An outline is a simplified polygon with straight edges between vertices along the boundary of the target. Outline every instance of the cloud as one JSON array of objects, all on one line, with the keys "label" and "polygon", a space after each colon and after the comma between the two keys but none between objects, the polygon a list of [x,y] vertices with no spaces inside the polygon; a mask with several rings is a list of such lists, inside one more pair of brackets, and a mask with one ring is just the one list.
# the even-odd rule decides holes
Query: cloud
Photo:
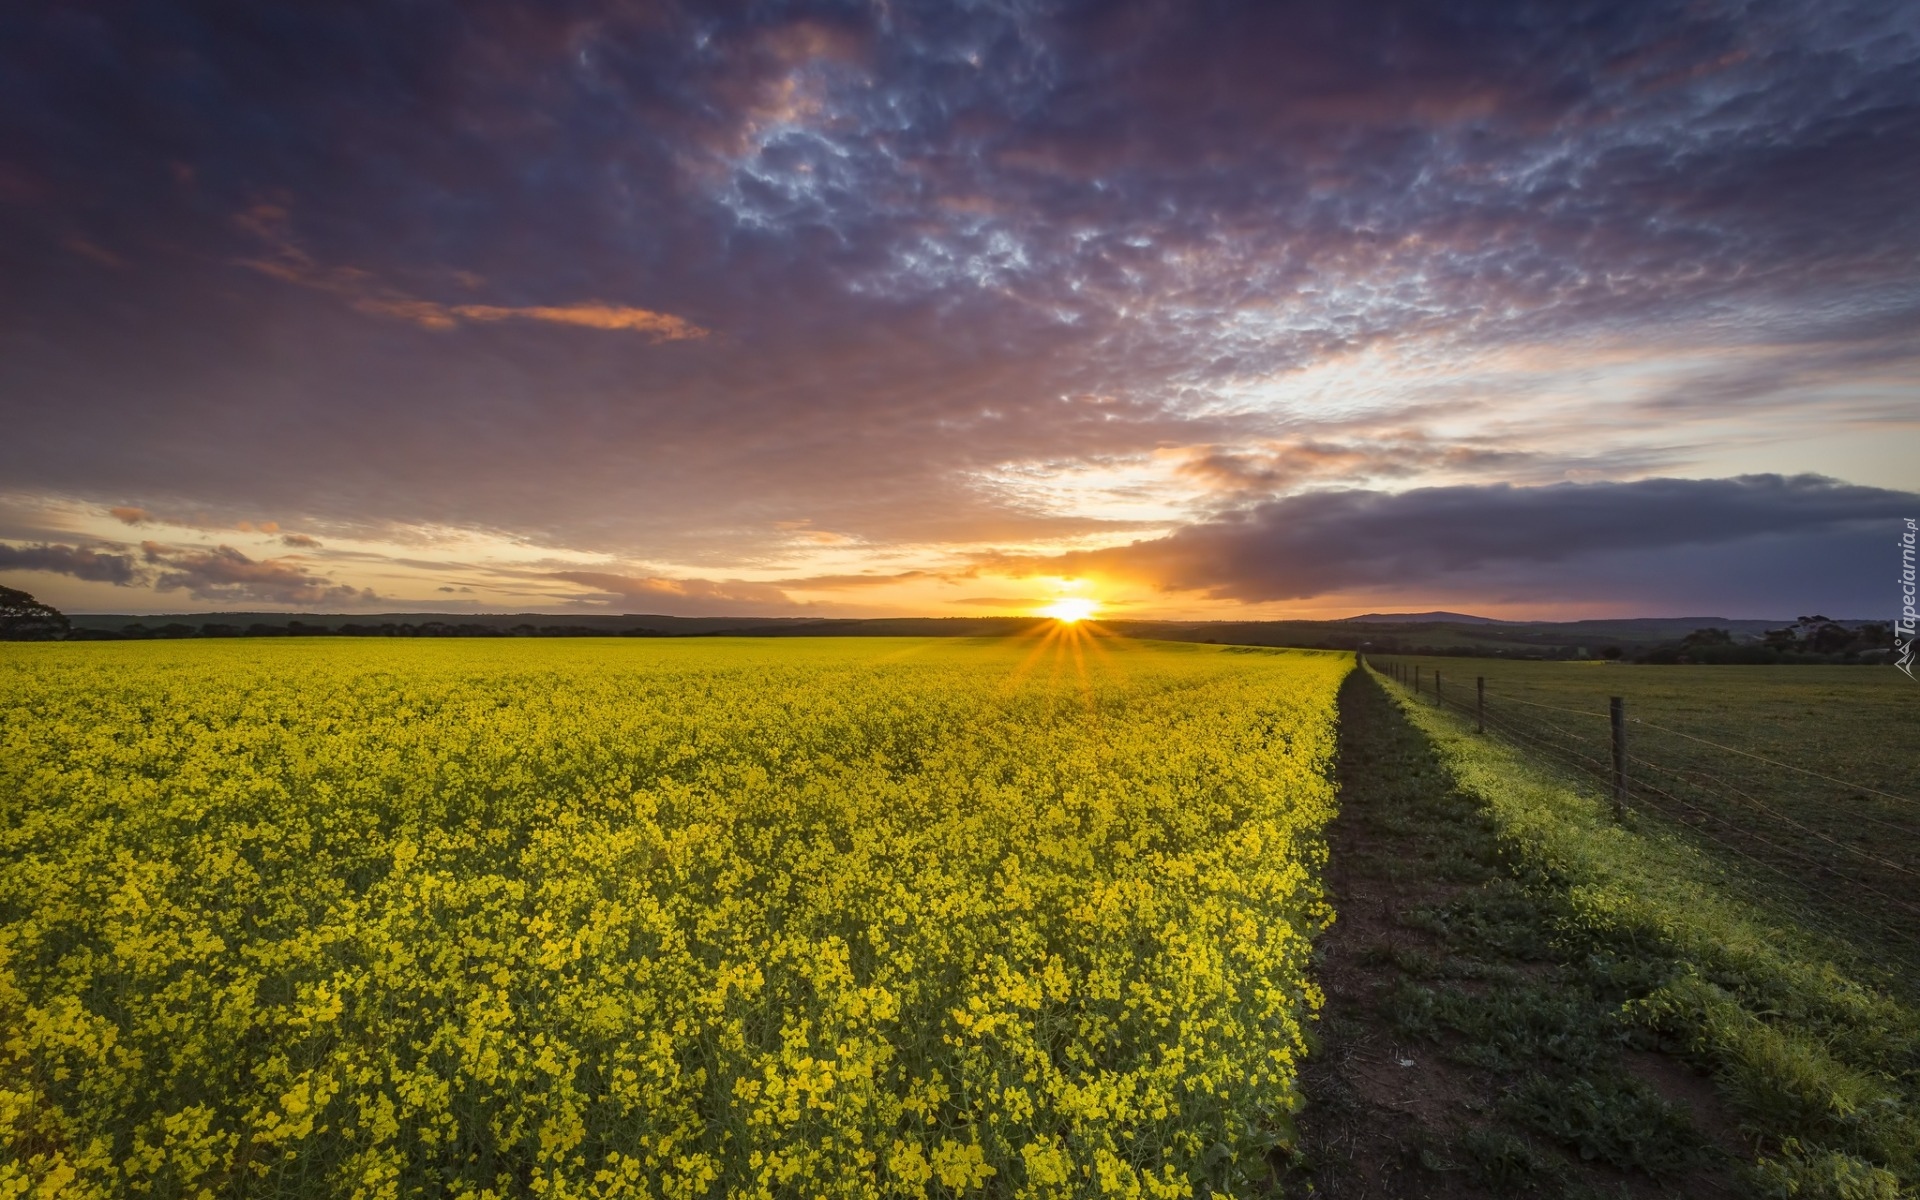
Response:
[{"label": "cloud", "polygon": [[[1519,487],[1504,484],[1424,488],[1395,493],[1366,490],[1322,490],[1264,502],[1159,537],[1105,550],[995,563],[1031,574],[1107,574],[1146,582],[1164,590],[1251,602],[1298,600],[1365,589],[1391,589],[1407,595],[1431,594],[1435,587],[1487,593],[1518,585],[1531,596],[1577,600],[1591,573],[1572,574],[1568,565],[1595,558],[1733,546],[1752,539],[1796,539],[1801,543],[1863,532],[1874,522],[1889,522],[1920,506],[1914,493],[1850,485],[1819,476],[1757,475],[1723,479],[1661,479]],[[1774,551],[1775,584],[1800,577],[1805,544]],[[1644,590],[1650,582],[1645,561],[1629,580]],[[1864,589],[1853,601],[1865,607],[1876,593]],[[1855,573],[1866,578],[1864,558]]]},{"label": "cloud", "polygon": [[[379,317],[405,321],[430,330],[451,330],[464,321],[483,323],[524,320],[608,331],[624,331],[644,333],[654,342],[705,338],[709,331],[676,316],[635,307],[593,301],[563,305],[508,306],[473,304],[444,304],[412,297],[379,282],[371,272],[351,267],[322,267],[291,238],[289,209],[277,204],[258,204],[235,216],[236,225],[268,244],[268,256],[240,259],[240,264],[275,279],[340,296],[356,311]],[[485,281],[470,271],[453,271],[449,274],[466,287]]]},{"label": "cloud", "polygon": [[949,579],[947,574],[923,570],[909,570],[900,572],[856,574],[842,574],[787,578],[777,581],[777,587],[790,590],[838,590],[880,587],[921,579]]},{"label": "cloud", "polygon": [[655,341],[671,341],[701,338],[708,335],[708,331],[675,316],[633,307],[593,302],[561,306],[506,307],[485,305],[457,305],[444,310],[455,316],[473,321],[486,322],[520,319],[603,330],[622,330],[648,333]]},{"label": "cloud", "polygon": [[1438,474],[1459,475],[1554,476],[1581,469],[1616,470],[1626,464],[1619,455],[1588,460],[1567,453],[1444,440],[1413,430],[1349,440],[1322,438],[1266,439],[1248,444],[1192,447],[1180,453],[1176,472],[1212,492],[1234,496],[1291,491],[1311,483],[1413,478]]},{"label": "cloud", "polygon": [[174,548],[147,541],[142,544],[142,558],[156,569],[152,586],[159,591],[185,591],[195,599],[217,602],[260,602],[292,606],[351,605],[380,599],[371,589],[355,588],[315,574],[292,558],[256,560],[225,544],[211,550]]},{"label": "cloud", "polygon": [[132,586],[142,581],[132,555],[107,552],[72,545],[42,544],[19,546],[0,543],[0,570],[31,570],[57,573],[88,581],[112,583],[118,586]]},{"label": "cloud", "polygon": [[282,544],[291,547],[307,549],[319,548],[323,543],[308,535],[296,533],[281,534],[280,540]]},{"label": "cloud", "polygon": [[153,519],[151,514],[143,508],[132,506],[117,506],[109,509],[111,515],[127,525],[134,526],[149,522]]},{"label": "cloud", "polygon": [[712,613],[753,613],[800,608],[778,586],[741,580],[720,581],[698,578],[672,578],[653,576],[628,576],[604,572],[568,571],[547,573],[545,577],[578,584],[594,591],[598,603],[646,604],[665,615]]},{"label": "cloud", "polygon": [[[1569,471],[1619,478],[1847,463],[1897,484],[1884,423],[1913,409],[1913,266],[1920,248],[1920,51],[1911,8],[1856,0],[1626,0],[1603,7],[1374,0],[1311,8],[1255,3],[1016,6],[747,6],[586,1],[560,6],[418,6],[394,23],[339,5],[249,24],[186,11],[164,21],[28,22],[0,50],[14,105],[5,166],[1,478],[41,497],[167,497],[167,513],[273,514],[302,529],[462,529],[719,580],[808,560],[808,537],[777,524],[799,513],[845,540],[828,570],[950,560],[979,546],[1083,542],[1332,483],[1539,482]],[[1144,465],[1158,474],[1128,497],[1056,482]],[[121,255],[121,270],[92,269],[61,246],[76,236]]]}]

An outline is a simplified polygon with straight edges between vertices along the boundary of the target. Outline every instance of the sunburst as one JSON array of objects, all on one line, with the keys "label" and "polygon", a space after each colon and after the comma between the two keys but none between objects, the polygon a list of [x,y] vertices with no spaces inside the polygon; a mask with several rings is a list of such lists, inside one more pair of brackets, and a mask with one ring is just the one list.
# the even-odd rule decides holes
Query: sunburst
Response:
[{"label": "sunburst", "polygon": [[1064,624],[1073,624],[1091,617],[1101,607],[1097,601],[1084,597],[1061,597],[1037,610],[1038,615],[1050,617]]}]

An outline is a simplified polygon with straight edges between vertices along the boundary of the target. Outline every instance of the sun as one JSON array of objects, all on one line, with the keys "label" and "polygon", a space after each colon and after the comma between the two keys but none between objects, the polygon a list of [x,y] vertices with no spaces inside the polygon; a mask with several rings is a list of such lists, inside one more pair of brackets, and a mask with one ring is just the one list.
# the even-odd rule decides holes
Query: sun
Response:
[{"label": "sun", "polygon": [[1099,608],[1098,602],[1085,597],[1063,597],[1038,610],[1039,615],[1050,617],[1065,624],[1072,624],[1091,617]]}]

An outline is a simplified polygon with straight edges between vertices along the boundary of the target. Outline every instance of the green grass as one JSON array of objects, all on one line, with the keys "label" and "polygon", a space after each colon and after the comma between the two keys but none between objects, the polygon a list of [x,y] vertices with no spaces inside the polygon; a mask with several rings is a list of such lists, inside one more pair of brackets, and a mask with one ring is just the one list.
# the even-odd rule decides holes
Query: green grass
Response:
[{"label": "green grass", "polygon": [[[1614,823],[1599,790],[1496,739],[1473,734],[1470,721],[1392,688],[1404,712],[1430,737],[1448,771],[1481,802],[1521,872],[1566,897],[1559,936],[1583,949],[1598,975],[1616,979],[1619,1020],[1712,1069],[1720,1092],[1759,1149],[1748,1183],[1759,1195],[1874,1198],[1908,1194],[1920,1183],[1920,1013],[1853,967],[1862,957],[1846,942],[1805,926],[1790,909],[1729,894],[1726,871],[1685,832],[1656,822]],[[1780,671],[1755,711],[1778,710],[1795,674],[1812,674],[1816,667]],[[1875,681],[1831,679],[1807,681],[1884,697]],[[1536,696],[1572,677],[1528,667]],[[1652,679],[1644,687],[1683,690],[1690,681]],[[1679,691],[1664,696],[1674,709],[1702,694]],[[1599,678],[1641,682],[1611,669],[1586,668]],[[1879,760],[1856,745],[1856,765]],[[1719,729],[1739,728],[1736,717],[1722,713]],[[1701,668],[1759,675],[1762,668]],[[1594,1127],[1595,1146],[1605,1145],[1607,1130]],[[1653,708],[1661,692],[1638,693]],[[1443,1020],[1444,1006],[1435,1002],[1432,1020]],[[1531,1050],[1516,1033],[1516,1054]]]},{"label": "green grass", "polygon": [[[1724,1183],[1729,1161],[1682,1103],[1673,1102],[1636,1074],[1627,1056],[1654,1044],[1654,1035],[1624,1013],[1624,1002],[1648,994],[1663,975],[1568,934],[1577,909],[1565,881],[1531,860],[1481,798],[1460,786],[1447,761],[1372,680],[1355,675],[1341,694],[1340,815],[1332,833],[1333,897],[1342,924],[1327,967],[1331,995],[1323,1034],[1326,1058],[1310,1077],[1308,1164],[1316,1195],[1418,1194],[1470,1186],[1479,1194],[1598,1195],[1631,1180],[1636,1194],[1680,1195]],[[1426,1079],[1424,1095],[1458,1097],[1453,1103],[1408,1105],[1376,1079],[1380,1068]],[[1335,1064],[1381,1046],[1393,1048],[1372,1068],[1344,1070]]]},{"label": "green grass", "polygon": [[1819,925],[1860,946],[1854,968],[1893,981],[1910,996],[1920,994],[1920,754],[1912,753],[1910,737],[1920,719],[1920,687],[1890,668],[1835,666],[1646,666],[1584,662],[1497,662],[1440,658],[1393,659],[1421,667],[1423,700],[1432,703],[1434,670],[1441,672],[1448,701],[1471,707],[1476,675],[1485,678],[1493,731],[1539,750],[1609,763],[1608,697],[1624,698],[1633,805],[1642,818],[1685,829],[1727,869],[1723,884],[1772,904],[1790,904],[1802,923]]}]

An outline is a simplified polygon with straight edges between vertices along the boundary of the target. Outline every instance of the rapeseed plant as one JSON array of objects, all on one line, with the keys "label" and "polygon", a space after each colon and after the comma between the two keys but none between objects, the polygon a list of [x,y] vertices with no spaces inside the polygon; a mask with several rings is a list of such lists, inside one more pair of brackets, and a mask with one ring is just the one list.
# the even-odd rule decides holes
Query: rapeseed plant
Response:
[{"label": "rapeseed plant", "polygon": [[1307,978],[1309,940],[1330,917],[1319,890],[1335,692],[1349,660],[1329,653],[1245,654],[1102,640],[1084,646],[868,640],[419,643],[312,641],[6,647],[0,778],[0,1195],[621,1197],[1174,1196],[1245,1193],[1290,1132],[1304,1028],[1320,998]]}]

